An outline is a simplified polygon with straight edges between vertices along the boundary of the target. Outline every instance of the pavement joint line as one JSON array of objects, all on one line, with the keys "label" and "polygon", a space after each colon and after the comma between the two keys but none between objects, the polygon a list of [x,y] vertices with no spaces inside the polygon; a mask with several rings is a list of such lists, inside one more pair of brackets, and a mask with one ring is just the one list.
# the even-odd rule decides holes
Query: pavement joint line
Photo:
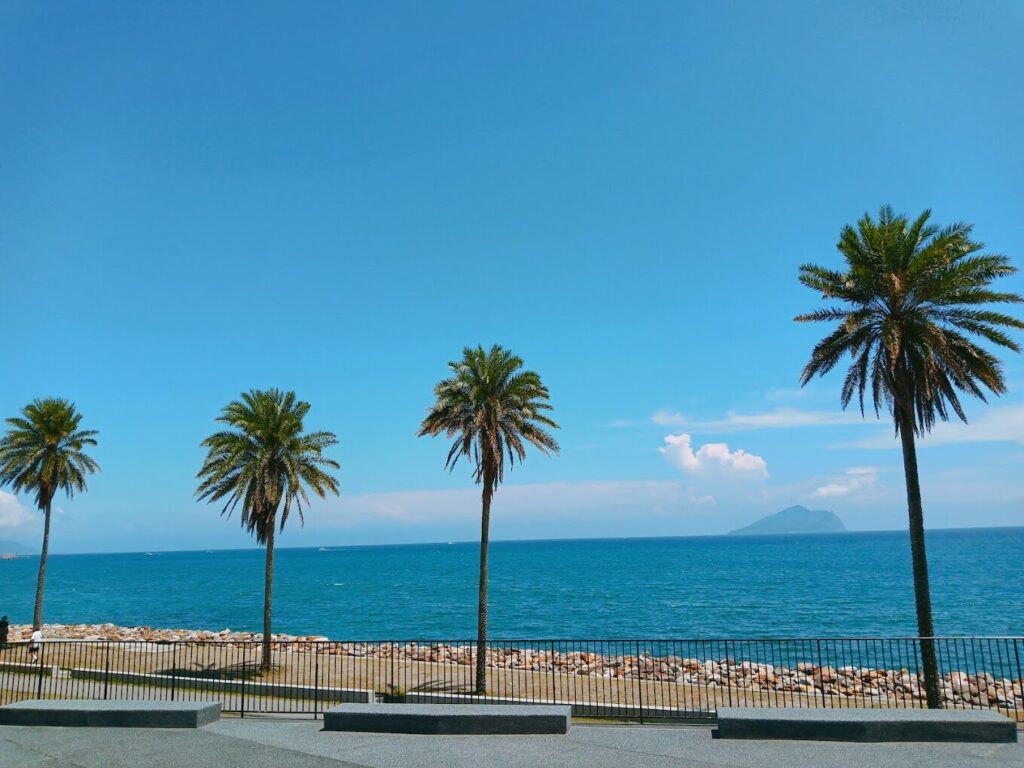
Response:
[{"label": "pavement joint line", "polygon": [[[375,748],[379,746],[371,741],[367,741],[360,744],[346,746],[346,749],[352,752],[357,753],[363,752],[369,749]],[[329,732],[322,729],[317,733],[345,733],[365,735],[369,732]],[[369,733],[368,735],[375,736],[384,736],[407,735],[409,734],[379,734]],[[357,763],[353,763],[353,765],[358,765],[362,768],[374,768],[374,766]]]},{"label": "pavement joint line", "polygon": [[589,747],[594,747],[620,753],[633,754],[664,759],[687,761],[694,764],[711,766],[714,768],[748,768],[748,766],[734,763],[710,762],[700,759],[671,755],[667,755],[657,752],[651,752],[635,749],[625,748],[574,739],[570,736],[567,740],[577,744]]},{"label": "pavement joint line", "polygon": [[[217,737],[247,744],[258,744],[294,754],[308,755],[314,757],[319,757],[336,763],[345,768],[375,768],[374,766],[366,764],[353,762],[343,759],[320,755],[316,753],[301,751],[296,749],[284,747],[244,738],[212,731],[207,732]],[[200,731],[205,730],[200,727]]]},{"label": "pavement joint line", "polygon": [[8,738],[3,738],[2,741],[15,746],[26,751],[39,755],[43,758],[49,760],[54,760],[59,763],[63,763],[74,768],[89,768],[83,764],[75,762],[69,759],[65,759],[39,750],[32,746],[13,741]]}]

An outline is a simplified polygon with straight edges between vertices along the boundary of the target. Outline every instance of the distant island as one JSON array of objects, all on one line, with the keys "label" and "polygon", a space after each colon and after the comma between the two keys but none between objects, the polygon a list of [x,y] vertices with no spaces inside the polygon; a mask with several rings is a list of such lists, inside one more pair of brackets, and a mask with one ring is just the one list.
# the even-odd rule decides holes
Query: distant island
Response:
[{"label": "distant island", "polygon": [[834,512],[826,510],[811,510],[803,506],[796,505],[771,515],[766,516],[747,526],[729,532],[729,535],[763,535],[847,532],[843,522]]}]

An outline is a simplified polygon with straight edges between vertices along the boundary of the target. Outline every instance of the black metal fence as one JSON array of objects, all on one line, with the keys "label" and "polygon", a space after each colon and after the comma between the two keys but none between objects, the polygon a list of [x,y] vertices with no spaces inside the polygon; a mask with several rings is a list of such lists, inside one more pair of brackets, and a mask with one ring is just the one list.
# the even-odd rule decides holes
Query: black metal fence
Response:
[{"label": "black metal fence", "polygon": [[[571,704],[575,716],[642,720],[711,718],[719,706],[782,707],[924,707],[919,638],[817,638],[811,639],[681,640],[507,640],[488,643],[486,701]],[[87,698],[220,701],[225,712],[318,714],[337,703],[358,701],[455,702],[481,701],[474,693],[475,642],[471,641],[274,641],[272,669],[260,670],[261,642],[257,641],[182,641],[174,642],[51,640],[43,643],[34,659],[26,642],[12,643],[0,649],[0,705],[27,698]],[[994,708],[1024,722],[1024,638],[935,638],[945,708]]]}]

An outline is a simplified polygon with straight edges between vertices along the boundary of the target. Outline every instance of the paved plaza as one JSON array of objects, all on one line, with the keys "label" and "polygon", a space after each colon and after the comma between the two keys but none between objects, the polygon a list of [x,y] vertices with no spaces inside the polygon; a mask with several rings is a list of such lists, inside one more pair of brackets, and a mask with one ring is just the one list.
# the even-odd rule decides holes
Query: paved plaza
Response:
[{"label": "paved plaza", "polygon": [[709,726],[574,725],[567,736],[429,736],[324,732],[321,720],[266,718],[226,718],[196,730],[94,728],[0,727],[0,765],[4,768],[119,768],[123,767],[254,768],[389,768],[401,766],[485,768],[503,766],[562,766],[586,768],[755,768],[781,766],[789,768],[863,768],[870,765],[897,768],[969,768],[1024,767],[1024,744],[861,744],[814,742],[740,741],[713,739]]}]

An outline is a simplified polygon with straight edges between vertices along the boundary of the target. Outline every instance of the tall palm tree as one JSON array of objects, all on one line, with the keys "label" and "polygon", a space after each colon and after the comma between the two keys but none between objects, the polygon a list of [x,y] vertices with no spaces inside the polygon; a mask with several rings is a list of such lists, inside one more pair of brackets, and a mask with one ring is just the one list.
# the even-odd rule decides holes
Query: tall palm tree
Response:
[{"label": "tall palm tree", "polygon": [[22,409],[22,415],[6,419],[9,429],[0,441],[0,488],[9,485],[15,492],[34,491],[36,504],[44,516],[44,529],[33,618],[33,629],[40,629],[42,622],[42,609],[50,532],[52,499],[58,490],[63,490],[68,497],[87,490],[86,476],[99,470],[98,464],[84,452],[85,447],[97,445],[96,430],[79,430],[82,416],[71,402],[56,398],[37,399]]},{"label": "tall palm tree", "polygon": [[261,670],[271,669],[271,620],[275,530],[279,511],[282,531],[293,506],[303,523],[303,505],[309,505],[307,488],[323,499],[328,492],[338,495],[339,483],[326,469],[339,469],[339,463],[323,455],[324,450],[337,444],[336,436],[329,431],[304,432],[303,421],[311,406],[297,399],[295,393],[271,389],[249,391],[225,407],[217,421],[228,427],[211,435],[200,444],[209,450],[197,477],[201,481],[195,496],[211,502],[225,500],[221,515],[229,515],[241,503],[241,526],[266,547],[265,588]]},{"label": "tall palm tree", "polygon": [[472,462],[474,482],[482,485],[482,503],[478,606],[478,624],[475,691],[482,696],[486,691],[486,662],[488,595],[488,542],[491,501],[504,476],[506,454],[510,468],[525,458],[525,443],[530,443],[546,455],[558,452],[558,444],[544,427],[559,428],[546,412],[553,410],[548,401],[549,393],[536,372],[522,369],[523,360],[497,344],[487,351],[481,346],[464,348],[462,359],[448,363],[453,375],[441,381],[434,388],[435,402],[420,426],[418,436],[445,434],[449,438],[455,438],[448,453],[445,466],[451,472],[461,456]]},{"label": "tall palm tree", "polygon": [[951,414],[967,422],[960,396],[965,393],[985,401],[985,390],[998,395],[1006,390],[1000,360],[970,337],[978,337],[989,344],[1020,352],[1019,346],[1006,334],[1006,329],[1024,329],[1024,322],[986,305],[1024,302],[1020,295],[990,289],[993,281],[1016,271],[1006,256],[981,253],[984,245],[971,239],[972,226],[960,223],[941,228],[928,223],[930,210],[911,221],[885,205],[875,221],[867,214],[854,226],[843,227],[837,247],[847,263],[841,271],[805,263],[800,269],[800,281],[833,305],[794,318],[799,322],[838,322],[838,326],[815,346],[801,376],[802,385],[834,368],[848,354],[852,360],[840,393],[844,409],[856,395],[863,415],[867,388],[877,417],[884,407],[891,415],[902,446],[907,496],[917,618],[927,705],[938,709],[941,700],[928,576],[922,504],[915,440],[931,430],[937,419],[947,421]]}]

